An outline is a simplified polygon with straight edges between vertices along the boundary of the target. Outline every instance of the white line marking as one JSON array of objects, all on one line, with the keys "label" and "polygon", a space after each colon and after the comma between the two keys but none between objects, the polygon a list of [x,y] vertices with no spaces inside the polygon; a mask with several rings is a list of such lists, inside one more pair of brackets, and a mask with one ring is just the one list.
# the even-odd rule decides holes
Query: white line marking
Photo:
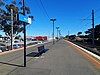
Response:
[{"label": "white line marking", "polygon": [[100,56],[97,55],[81,47],[69,41],[66,41],[75,46],[88,53],[99,60],[100,60]]}]

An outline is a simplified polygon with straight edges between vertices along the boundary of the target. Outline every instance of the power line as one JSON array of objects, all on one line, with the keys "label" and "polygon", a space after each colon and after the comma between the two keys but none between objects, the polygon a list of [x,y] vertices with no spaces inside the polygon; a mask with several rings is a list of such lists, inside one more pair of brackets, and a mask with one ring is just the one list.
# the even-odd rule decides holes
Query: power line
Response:
[{"label": "power line", "polygon": [[[83,23],[84,21],[91,20],[90,18],[91,16],[91,14],[89,15],[85,18],[81,19],[81,22],[79,23]],[[89,22],[83,25],[87,26],[85,25],[89,24]]]},{"label": "power line", "polygon": [[96,9],[95,12],[96,13],[100,12],[100,8],[98,9]]},{"label": "power line", "polygon": [[45,8],[43,3],[42,0],[39,0],[43,9],[45,13],[49,20],[50,18],[47,12],[46,8]]},{"label": "power line", "polygon": [[[90,24],[90,20],[93,20],[90,18],[91,17],[91,14],[90,14],[86,17],[85,18],[81,19],[80,25],[82,22],[83,26],[81,27],[82,29],[81,30],[83,30],[83,28],[87,27]],[[84,21],[87,21],[83,24]],[[83,26],[85,26],[83,27]],[[88,21],[88,22],[87,22]]]},{"label": "power line", "polygon": [[[100,13],[100,8],[95,10],[95,16],[99,11]],[[93,19],[97,19],[100,18],[100,16],[97,17]]]},{"label": "power line", "polygon": [[[41,6],[40,6],[38,1],[36,0],[35,0],[37,5],[39,8],[40,9],[42,10],[43,15],[45,15],[45,11],[44,13],[43,9],[41,9]],[[48,17],[47,16],[47,18],[48,18]]]},{"label": "power line", "polygon": [[99,16],[94,19],[96,19],[100,18],[100,16]]}]

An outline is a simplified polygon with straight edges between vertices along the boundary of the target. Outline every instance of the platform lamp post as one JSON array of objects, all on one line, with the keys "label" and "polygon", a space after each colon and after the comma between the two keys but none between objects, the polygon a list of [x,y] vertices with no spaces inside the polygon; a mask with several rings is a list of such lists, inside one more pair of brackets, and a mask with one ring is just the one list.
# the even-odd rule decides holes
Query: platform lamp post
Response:
[{"label": "platform lamp post", "polygon": [[53,22],[53,45],[55,43],[54,40],[54,22],[57,20],[53,18],[49,20]]},{"label": "platform lamp post", "polygon": [[13,9],[11,9],[11,51],[13,48]]},{"label": "platform lamp post", "polygon": [[[32,21],[34,17],[32,16],[28,16],[28,17],[27,21],[23,22],[24,31],[23,29],[24,37],[24,67],[26,67],[26,26],[27,24],[31,24],[31,19]],[[25,13],[25,0],[22,0],[23,6],[22,5],[23,9],[23,13],[22,11],[23,16],[27,15]]]},{"label": "platform lamp post", "polygon": [[59,27],[56,27],[57,31],[57,42],[59,38],[58,35],[58,31]]},{"label": "platform lamp post", "polygon": [[[26,26],[25,22],[23,22],[24,32],[24,67],[26,67]],[[22,1],[23,5],[23,14],[25,17],[25,0]]]},{"label": "platform lamp post", "polygon": [[57,31],[59,32],[59,37],[61,40],[61,30]]}]

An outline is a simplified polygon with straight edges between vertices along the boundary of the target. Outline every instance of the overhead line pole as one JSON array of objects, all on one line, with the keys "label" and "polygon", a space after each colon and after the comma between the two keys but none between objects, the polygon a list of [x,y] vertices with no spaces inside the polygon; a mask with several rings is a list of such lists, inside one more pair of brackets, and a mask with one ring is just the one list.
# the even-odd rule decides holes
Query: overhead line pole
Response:
[{"label": "overhead line pole", "polygon": [[92,40],[93,48],[95,44],[94,43],[94,10],[92,10],[92,29],[93,27],[92,33],[93,37],[92,35]]},{"label": "overhead line pole", "polygon": [[94,35],[94,31],[95,33],[94,26],[94,10],[92,10],[92,19],[83,19],[86,20],[92,20],[92,44],[94,48],[95,45],[94,38],[95,40]]}]

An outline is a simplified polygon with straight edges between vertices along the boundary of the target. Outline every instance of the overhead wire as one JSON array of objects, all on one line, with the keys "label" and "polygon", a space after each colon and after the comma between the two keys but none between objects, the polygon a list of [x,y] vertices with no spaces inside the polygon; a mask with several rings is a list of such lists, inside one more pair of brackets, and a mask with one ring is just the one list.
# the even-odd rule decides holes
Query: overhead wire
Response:
[{"label": "overhead wire", "polygon": [[[85,20],[89,20],[89,17],[92,15],[90,15],[84,19],[83,18],[83,22]],[[95,14],[99,12],[100,12],[100,8],[95,10]],[[100,16],[98,17],[95,18],[95,19],[100,17]]]},{"label": "overhead wire", "polygon": [[[82,19],[81,23],[85,21],[86,20],[93,20],[90,18],[89,18],[91,15],[87,16],[86,18]],[[100,8],[95,10],[95,14],[98,14],[96,13],[100,12]],[[91,23],[89,22],[85,23],[87,24],[83,24],[86,26]],[[93,19],[96,19],[100,18],[100,16],[96,17]]]},{"label": "overhead wire", "polygon": [[[89,24],[90,24],[91,17],[90,19],[91,15],[90,13],[88,16],[82,19],[81,18],[80,25],[82,25],[82,27],[80,28],[83,33],[86,31],[84,30],[88,25]],[[86,22],[84,22],[85,20]],[[87,22],[87,21],[88,21],[89,22]],[[84,24],[83,25],[83,23],[84,23]]]},{"label": "overhead wire", "polygon": [[[43,9],[41,7],[38,1],[39,0],[35,0],[36,3],[40,10],[42,11],[43,15],[45,15],[45,13]],[[48,17],[47,16],[47,18],[48,18]]]},{"label": "overhead wire", "polygon": [[[37,6],[41,11],[46,18],[47,19],[51,20],[50,19],[50,18],[46,9],[42,1],[43,0],[35,0],[35,2]],[[29,26],[26,27],[29,28],[30,28],[30,24]]]},{"label": "overhead wire", "polygon": [[45,8],[42,0],[39,0],[42,7],[45,13],[49,20],[50,18],[50,16],[49,16],[47,11],[46,8]]},{"label": "overhead wire", "polygon": [[[92,16],[90,15],[86,17],[87,18],[82,19],[81,23],[83,23],[83,22],[88,20],[88,21],[92,19],[88,17]],[[89,22],[85,24],[86,26]]]},{"label": "overhead wire", "polygon": [[[100,8],[99,8],[95,10],[95,14],[98,14],[96,13],[100,12]],[[96,19],[100,18],[100,16],[96,17],[94,18]]]}]

